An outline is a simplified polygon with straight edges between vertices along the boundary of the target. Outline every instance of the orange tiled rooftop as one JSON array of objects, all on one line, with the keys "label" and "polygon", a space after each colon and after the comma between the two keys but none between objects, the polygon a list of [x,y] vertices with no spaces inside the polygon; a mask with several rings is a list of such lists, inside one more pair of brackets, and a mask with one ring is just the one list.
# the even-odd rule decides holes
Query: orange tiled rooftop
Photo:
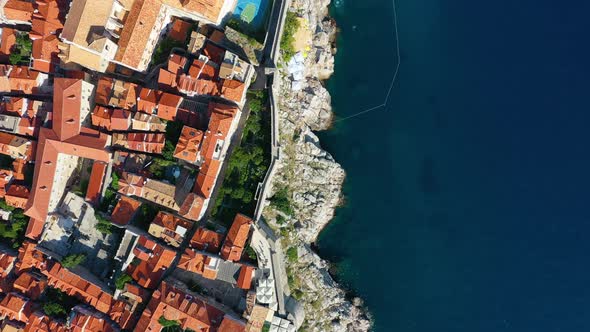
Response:
[{"label": "orange tiled rooftop", "polygon": [[190,242],[190,246],[199,250],[206,251],[215,254],[219,252],[224,235],[214,231],[201,227],[197,229]]},{"label": "orange tiled rooftop", "polygon": [[119,225],[127,225],[131,220],[141,205],[141,202],[137,200],[130,197],[125,196],[121,196],[113,210],[111,216],[111,221]]},{"label": "orange tiled rooftop", "polygon": [[241,214],[237,214],[233,222],[231,227],[225,240],[220,254],[222,258],[232,261],[239,261],[246,243],[253,220],[252,219]]},{"label": "orange tiled rooftop", "polygon": [[174,153],[174,157],[180,159],[193,163],[197,162],[198,157],[204,135],[202,131],[185,125],[182,129],[180,137],[175,149]]}]

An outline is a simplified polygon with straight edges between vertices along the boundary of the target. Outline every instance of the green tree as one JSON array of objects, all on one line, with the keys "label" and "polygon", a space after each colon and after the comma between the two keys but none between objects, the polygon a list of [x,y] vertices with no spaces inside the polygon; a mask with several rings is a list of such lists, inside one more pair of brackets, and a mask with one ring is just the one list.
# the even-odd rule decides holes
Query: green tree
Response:
[{"label": "green tree", "polygon": [[66,256],[65,256],[61,263],[64,267],[68,268],[72,268],[84,262],[86,258],[86,254],[71,254]]},{"label": "green tree", "polygon": [[283,188],[276,192],[270,200],[272,206],[278,210],[286,214],[291,215],[295,212],[292,207],[291,202],[287,188],[283,187]]},{"label": "green tree", "polygon": [[249,245],[247,245],[245,249],[245,253],[251,260],[255,261],[257,260],[257,256],[255,250]]},{"label": "green tree", "polygon": [[44,313],[55,318],[65,319],[72,308],[80,303],[74,296],[70,296],[56,288],[47,287],[40,300]]},{"label": "green tree", "polygon": [[112,225],[110,221],[100,215],[101,214],[96,213],[95,215],[98,220],[98,222],[96,225],[96,229],[103,234],[108,235],[108,234],[112,234]]},{"label": "green tree", "polygon": [[32,42],[29,37],[27,33],[17,33],[15,44],[12,49],[9,58],[10,63],[15,65],[23,63],[29,60],[31,54],[32,48]]},{"label": "green tree", "polygon": [[44,303],[42,307],[45,314],[52,317],[60,317],[66,315],[66,311],[64,307],[61,304],[53,302],[48,302],[50,303]]}]

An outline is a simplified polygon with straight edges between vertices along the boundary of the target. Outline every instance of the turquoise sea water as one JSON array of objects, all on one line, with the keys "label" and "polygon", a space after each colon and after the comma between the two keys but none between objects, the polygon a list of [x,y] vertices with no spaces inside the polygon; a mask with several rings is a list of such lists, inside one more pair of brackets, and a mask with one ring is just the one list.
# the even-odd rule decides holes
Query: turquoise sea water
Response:
[{"label": "turquoise sea water", "polygon": [[[587,41],[590,3],[582,1],[512,0],[489,2],[466,0],[397,0],[397,7],[401,62],[398,80],[385,107],[335,124],[332,130],[319,134],[323,145],[346,169],[345,204],[317,241],[320,255],[336,263],[336,277],[354,293],[364,298],[375,319],[375,331],[425,332],[590,331],[590,270],[588,262],[590,221],[589,197],[590,179],[589,132],[590,51]],[[392,1],[384,0],[337,0],[330,8],[342,31],[339,35],[335,74],[328,83],[336,115],[341,119],[383,102],[396,64]]]}]

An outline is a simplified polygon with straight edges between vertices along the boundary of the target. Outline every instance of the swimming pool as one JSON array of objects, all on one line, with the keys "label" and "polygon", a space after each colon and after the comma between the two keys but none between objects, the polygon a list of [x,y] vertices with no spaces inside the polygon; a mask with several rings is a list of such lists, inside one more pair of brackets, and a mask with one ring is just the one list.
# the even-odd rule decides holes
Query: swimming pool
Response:
[{"label": "swimming pool", "polygon": [[262,27],[265,22],[266,14],[269,8],[270,0],[238,0],[234,13],[234,17],[239,19],[255,29]]}]

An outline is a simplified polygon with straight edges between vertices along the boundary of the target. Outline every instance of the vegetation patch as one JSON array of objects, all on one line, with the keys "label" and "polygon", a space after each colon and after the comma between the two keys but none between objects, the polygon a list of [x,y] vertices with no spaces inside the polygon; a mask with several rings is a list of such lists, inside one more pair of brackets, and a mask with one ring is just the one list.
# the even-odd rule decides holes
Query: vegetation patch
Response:
[{"label": "vegetation patch", "polygon": [[23,209],[18,209],[7,204],[4,199],[0,199],[0,209],[7,211],[11,213],[8,221],[0,220],[0,237],[4,243],[8,243],[13,248],[19,248],[24,240],[24,235],[29,221],[29,217],[25,215]]},{"label": "vegetation patch", "polygon": [[255,250],[248,244],[245,248],[245,250],[244,251],[246,256],[251,260],[255,262],[257,261],[257,256]]},{"label": "vegetation patch", "polygon": [[65,256],[61,263],[64,267],[68,268],[72,268],[81,264],[86,260],[86,255],[84,254],[72,254]]},{"label": "vegetation patch", "polygon": [[231,28],[244,36],[245,39],[247,39],[250,46],[256,47],[264,42],[266,34],[266,30],[263,26],[257,29],[253,28],[250,24],[244,21],[239,18],[234,17],[228,21],[227,26]]},{"label": "vegetation patch", "polygon": [[167,327],[178,326],[181,324],[177,321],[173,320],[169,320],[167,319],[163,316],[161,316],[158,320],[159,324],[163,327]]},{"label": "vegetation patch", "polygon": [[74,296],[70,296],[56,288],[49,287],[45,291],[40,301],[42,305],[42,309],[45,314],[54,318],[65,319],[72,308],[80,303]]},{"label": "vegetation patch", "polygon": [[293,12],[287,12],[284,28],[280,44],[280,48],[282,52],[285,61],[289,61],[296,53],[294,44],[295,40],[294,36],[300,27],[300,22],[299,22],[297,14]]},{"label": "vegetation patch", "polygon": [[285,187],[283,187],[275,193],[270,200],[272,206],[278,210],[288,215],[292,215],[294,212],[292,205],[289,190]]},{"label": "vegetation patch", "polygon": [[110,221],[99,213],[95,211],[95,217],[98,221],[97,226],[96,224],[96,229],[103,234],[108,235],[108,234],[112,234],[112,225]]},{"label": "vegetation patch", "polygon": [[127,274],[122,274],[116,279],[115,283],[116,289],[120,289],[119,290],[123,289],[125,285],[133,280],[132,277]]},{"label": "vegetation patch", "polygon": [[212,212],[213,217],[225,225],[230,225],[237,212],[252,216],[256,206],[255,196],[259,183],[263,181],[270,163],[271,156],[270,151],[271,142],[270,119],[270,112],[268,108],[268,97],[266,92],[250,92],[248,94],[248,106],[250,110],[250,114],[245,126],[241,142],[231,155],[228,162],[224,180]]},{"label": "vegetation patch", "polygon": [[10,56],[9,57],[9,62],[14,65],[25,64],[29,62],[32,49],[32,42],[29,37],[28,33],[16,33],[16,44],[12,47]]}]

